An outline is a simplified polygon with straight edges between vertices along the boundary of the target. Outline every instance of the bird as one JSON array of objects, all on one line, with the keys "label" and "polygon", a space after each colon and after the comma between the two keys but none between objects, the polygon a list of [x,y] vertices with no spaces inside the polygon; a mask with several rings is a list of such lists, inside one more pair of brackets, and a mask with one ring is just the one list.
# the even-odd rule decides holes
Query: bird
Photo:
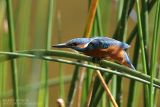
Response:
[{"label": "bird", "polygon": [[135,68],[132,64],[126,52],[126,50],[131,46],[124,42],[123,42],[107,37],[93,37],[91,38],[75,38],[68,41],[64,43],[54,45],[51,47],[58,48],[70,48],[86,55],[89,56],[93,57],[95,59],[105,59],[110,61],[114,61],[118,63],[126,66],[130,68],[135,70]]}]

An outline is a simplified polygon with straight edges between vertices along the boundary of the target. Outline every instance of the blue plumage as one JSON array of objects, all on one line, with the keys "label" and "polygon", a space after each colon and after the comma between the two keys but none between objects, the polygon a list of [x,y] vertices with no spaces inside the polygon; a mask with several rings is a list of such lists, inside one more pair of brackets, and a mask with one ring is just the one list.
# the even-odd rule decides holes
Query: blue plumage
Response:
[{"label": "blue plumage", "polygon": [[94,38],[93,38],[89,41],[88,46],[84,49],[83,49],[80,51],[93,50],[99,48],[100,49],[101,47],[101,49],[110,47],[111,46],[117,46],[123,49],[124,50],[130,47],[129,45],[123,42],[117,41],[117,40],[106,37],[96,37]]},{"label": "blue plumage", "polygon": [[117,40],[111,38],[105,37],[95,37],[91,38],[76,38],[69,41],[68,42],[52,46],[54,47],[61,48],[71,48],[78,51],[83,53],[89,56],[100,58],[110,58],[117,61],[118,62],[129,67],[133,69],[135,69],[130,60],[125,50],[130,47],[129,45],[123,42],[121,42]]},{"label": "blue plumage", "polygon": [[95,43],[98,42],[99,44],[98,45],[102,48],[109,48],[107,47],[115,45],[121,47],[122,49],[126,49],[130,47],[129,45],[123,42],[118,41],[114,39],[106,37],[95,37],[94,40],[91,41]]},{"label": "blue plumage", "polygon": [[[70,48],[74,49],[78,51],[82,51],[81,52],[86,50],[89,49],[89,50],[99,48],[108,48],[110,46],[114,46],[112,45],[117,46],[118,46],[125,50],[125,49],[129,48],[129,45],[123,42],[117,41],[117,40],[106,37],[95,37],[91,38],[76,38],[72,39],[69,41],[65,43],[61,44],[59,46],[55,46],[60,48],[61,47],[62,47],[62,49],[65,44],[66,48]],[[82,45],[80,44],[85,44],[86,46],[82,48],[76,46],[78,45]],[[93,46],[94,44],[94,48]]]}]

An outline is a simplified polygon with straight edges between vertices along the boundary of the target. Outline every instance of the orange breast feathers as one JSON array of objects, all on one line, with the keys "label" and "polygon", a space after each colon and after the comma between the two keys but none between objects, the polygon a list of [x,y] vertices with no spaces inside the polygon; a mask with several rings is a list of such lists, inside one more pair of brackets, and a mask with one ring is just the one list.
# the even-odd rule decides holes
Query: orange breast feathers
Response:
[{"label": "orange breast feathers", "polygon": [[129,63],[126,62],[126,57],[125,59],[124,53],[125,51],[121,48],[117,46],[110,46],[110,47],[102,49],[97,49],[89,51],[85,51],[84,54],[90,56],[99,58],[106,59],[111,61],[115,61],[121,64],[128,66],[131,66],[127,64]]}]

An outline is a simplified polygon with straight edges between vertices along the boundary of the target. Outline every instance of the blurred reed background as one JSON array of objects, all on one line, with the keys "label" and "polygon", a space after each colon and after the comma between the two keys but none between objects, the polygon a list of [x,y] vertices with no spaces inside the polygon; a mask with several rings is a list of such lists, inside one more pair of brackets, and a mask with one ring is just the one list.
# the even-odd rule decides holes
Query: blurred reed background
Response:
[{"label": "blurred reed background", "polygon": [[[58,107],[57,99],[61,98],[65,101],[65,105],[71,107],[84,107],[86,104],[89,88],[92,78],[92,74],[94,70],[86,67],[83,80],[81,77],[84,68],[76,65],[66,64],[60,62],[43,60],[44,59],[38,56],[46,56],[50,55],[49,52],[56,56],[52,50],[56,52],[62,52],[51,48],[52,44],[60,43],[76,37],[83,37],[89,17],[89,7],[91,6],[91,2],[97,0],[19,0],[0,0],[0,77],[0,107]],[[126,78],[119,74],[118,76],[114,75],[114,76],[107,72],[103,74],[104,78],[108,84],[112,93],[120,107],[160,107],[159,98],[159,89],[153,87],[155,84],[154,78],[159,79],[160,70],[160,47],[159,41],[160,31],[159,27],[160,23],[160,0],[99,0],[96,9],[97,9],[92,28],[89,37],[98,36],[103,36],[112,37],[118,40],[126,42],[132,46],[127,50],[132,61],[138,72],[144,73],[147,79],[147,75],[151,76],[149,80],[142,78],[142,81],[147,81],[151,85],[146,85],[143,83],[137,81],[141,74],[136,73],[128,74],[126,75],[133,75],[134,78],[130,77]],[[93,94],[91,98],[90,107],[113,107],[99,80],[96,78],[93,88]],[[67,58],[61,58],[76,62],[77,57],[70,58],[67,53],[62,55]],[[112,71],[119,71],[113,63]],[[17,56],[14,56],[14,52],[24,52],[22,53],[17,53]],[[125,66],[120,66],[122,72]],[[156,84],[160,84],[158,79]],[[71,50],[65,49],[62,50],[69,51]],[[37,51],[29,52],[36,49]],[[23,56],[25,57],[18,58],[18,57]],[[128,69],[123,71],[129,71]]]}]

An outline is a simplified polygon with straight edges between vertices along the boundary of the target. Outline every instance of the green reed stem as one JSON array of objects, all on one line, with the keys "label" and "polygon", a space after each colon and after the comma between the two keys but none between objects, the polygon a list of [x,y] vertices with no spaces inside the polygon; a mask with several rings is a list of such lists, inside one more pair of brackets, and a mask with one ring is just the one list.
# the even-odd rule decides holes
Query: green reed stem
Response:
[{"label": "green reed stem", "polygon": [[[42,50],[39,50],[35,51],[26,51],[25,54],[23,50],[23,53],[4,52],[0,52],[1,56],[0,57],[0,62],[3,61],[5,61],[20,57],[36,58],[39,59],[50,60],[50,62],[52,58],[50,59],[49,57],[48,59],[43,57],[43,55],[48,56],[52,56],[63,57],[77,59],[81,60],[86,61],[92,62],[92,58],[91,57],[79,54],[71,53],[72,52],[60,51],[55,50],[49,51]],[[116,64],[116,63],[104,60],[103,60],[96,64],[100,64],[101,66],[108,67],[119,70],[117,71],[111,71],[116,73],[114,74],[118,74],[122,76],[126,76],[124,75],[127,74],[136,77],[134,78],[139,78],[140,81],[148,81],[144,83],[150,84],[150,76],[147,75],[140,72],[141,71],[136,71],[126,67],[122,65]],[[154,80],[154,86],[156,86],[158,88],[160,84],[159,80],[155,79]],[[72,61],[68,62],[67,60],[67,62],[61,61],[59,60],[61,62],[70,64],[69,63],[73,64],[72,63]],[[56,60],[52,60],[58,62],[58,59]],[[81,66],[83,66],[83,64],[78,65]],[[101,70],[101,67],[100,69],[96,69],[98,70]],[[119,71],[124,71],[122,72],[117,72]],[[39,55],[35,54],[38,53],[39,53]],[[106,69],[104,68],[102,68],[102,69]],[[90,64],[89,66],[91,66]],[[74,62],[73,63],[74,65]]]},{"label": "green reed stem", "polygon": [[[65,90],[64,85],[64,79],[63,78],[65,77],[63,73],[63,66],[61,62],[59,65],[59,74],[60,88],[60,97],[63,98],[65,97],[65,95],[64,88]],[[61,19],[61,15],[60,11],[58,11],[57,16],[57,21],[56,19],[57,23],[57,30],[58,32],[57,36],[58,40],[58,43],[61,43],[61,38],[62,40],[61,34],[62,30],[61,23],[62,25]]]},{"label": "green reed stem", "polygon": [[[9,40],[9,44],[11,52],[15,51],[15,42],[14,38],[15,40],[14,29],[13,14],[12,11],[13,11],[12,8],[13,10],[12,5],[12,0],[6,0],[6,6],[8,22],[9,35],[10,39]],[[16,61],[15,59],[11,61],[11,66],[13,71],[12,73],[12,77],[13,81],[12,79],[13,84],[14,94],[14,103],[15,101],[14,105],[15,107],[19,107],[19,103],[18,101],[19,97],[18,88],[18,81],[17,66]]]},{"label": "green reed stem", "polygon": [[98,34],[99,36],[103,36],[104,34],[103,33],[102,24],[101,11],[100,4],[98,4],[97,9],[96,17],[95,18],[97,21],[97,26],[98,24],[97,30],[98,28]]},{"label": "green reed stem", "polygon": [[52,30],[52,26],[54,11],[54,0],[49,0],[48,14],[48,21],[47,34],[46,47],[47,50],[49,50],[51,46],[51,42]]},{"label": "green reed stem", "polygon": [[[54,0],[49,0],[48,5],[48,18],[47,22],[48,20],[47,25],[47,32],[46,36],[47,34],[46,41],[46,47],[45,45],[46,50],[49,50],[51,46],[51,41],[52,31],[52,27],[53,15],[54,11],[52,10],[54,10],[53,3],[54,5]],[[40,95],[44,95],[41,97],[43,97],[41,101],[45,102],[42,104],[42,106],[47,107],[48,107],[48,73],[49,69],[48,66],[48,62],[46,61],[44,61],[44,65],[42,66],[44,66],[44,70],[42,71],[41,76],[42,84],[44,80],[45,84],[45,88],[41,90],[43,90]]]},{"label": "green reed stem", "polygon": [[[142,26],[140,13],[139,4],[139,0],[136,0],[136,6],[137,12],[138,26],[138,33],[140,34],[138,34],[140,42],[141,49],[142,53],[142,61],[144,73],[147,74],[147,68],[146,63],[145,50],[144,43],[142,30]],[[149,93],[148,86],[143,86],[146,88],[144,88],[146,93],[145,94],[145,100],[147,104],[145,105],[148,106],[149,98]]]},{"label": "green reed stem", "polygon": [[156,8],[156,12],[154,26],[153,39],[152,44],[151,63],[151,73],[150,71],[151,75],[150,73],[151,78],[150,91],[150,107],[153,107],[154,105],[153,106],[154,102],[154,90],[153,83],[153,79],[155,76],[157,66],[158,54],[159,39],[160,38],[159,36],[160,32],[159,34],[160,19],[160,0],[158,0],[156,4],[157,4]]},{"label": "green reed stem", "polygon": [[147,54],[148,51],[148,47],[149,43],[148,42],[149,34],[149,30],[148,26],[149,28],[148,24],[149,26],[148,17],[148,12],[149,14],[148,7],[148,0],[142,0],[142,12],[141,16],[142,28],[143,37],[144,47],[146,62],[147,75],[149,71],[149,67],[148,62],[149,62],[148,57],[148,52]]},{"label": "green reed stem", "polygon": [[66,103],[67,107],[69,107],[73,104],[73,100],[72,99],[75,94],[76,89],[77,85],[77,83],[78,73],[80,73],[75,71],[78,71],[79,71],[79,66],[76,66],[74,70],[75,72],[74,71],[71,82],[70,89],[68,93],[67,103],[66,101]]},{"label": "green reed stem", "polygon": [[[127,43],[130,44],[134,38],[138,30],[138,23],[133,29],[129,36],[128,40],[127,38]],[[148,13],[151,11],[155,4],[156,0],[153,0],[149,3],[148,8]],[[142,12],[141,15],[143,14]]]}]

